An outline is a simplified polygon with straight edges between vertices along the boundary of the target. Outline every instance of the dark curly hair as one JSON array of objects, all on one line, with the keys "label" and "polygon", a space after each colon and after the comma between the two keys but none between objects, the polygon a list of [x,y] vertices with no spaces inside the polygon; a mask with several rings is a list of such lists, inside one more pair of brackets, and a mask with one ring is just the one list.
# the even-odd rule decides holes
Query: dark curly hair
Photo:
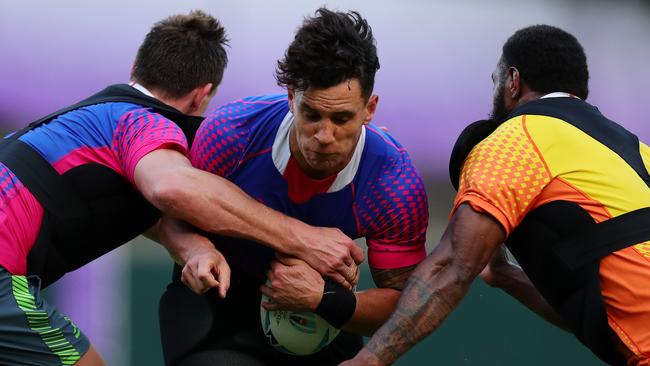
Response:
[{"label": "dark curly hair", "polygon": [[371,28],[356,10],[347,13],[331,11],[325,8],[321,8],[316,11],[314,17],[306,18],[286,52],[283,60],[277,62],[276,77],[278,85],[304,91],[311,87],[321,89],[329,88],[351,78],[357,78],[361,86],[362,96],[368,99],[372,93],[375,75],[380,66],[374,37]]},{"label": "dark curly hair", "polygon": [[588,95],[588,83],[589,75],[586,58],[583,48],[574,36],[559,28],[547,25],[534,25],[519,30],[512,35],[503,46],[501,73],[505,72],[510,66],[518,68],[522,80],[534,91],[546,93],[560,91],[573,94],[584,100]]},{"label": "dark curly hair", "polygon": [[225,47],[228,41],[225,30],[217,19],[201,11],[191,11],[188,15],[174,15],[156,23],[146,36],[138,51],[132,73],[131,78],[146,87],[158,89],[168,97],[179,98],[201,85],[212,83],[214,89],[220,84],[228,59]]}]

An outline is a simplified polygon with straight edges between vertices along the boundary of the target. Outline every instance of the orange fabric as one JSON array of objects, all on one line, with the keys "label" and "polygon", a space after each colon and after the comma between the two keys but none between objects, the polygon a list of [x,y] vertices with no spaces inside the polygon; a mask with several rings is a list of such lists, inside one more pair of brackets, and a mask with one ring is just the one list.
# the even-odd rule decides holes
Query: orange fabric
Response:
[{"label": "orange fabric", "polygon": [[516,227],[530,209],[530,206],[551,179],[549,172],[523,127],[523,123],[507,123],[502,125],[491,135],[475,147],[470,153],[464,163],[460,179],[459,192],[454,205],[454,212],[462,202],[469,202],[474,208],[478,207],[491,214],[501,223],[508,234]]},{"label": "orange fabric", "polygon": [[[650,190],[626,164],[613,152],[564,121],[544,116],[520,116],[505,122],[491,135],[480,143],[470,152],[463,166],[458,194],[455,200],[452,215],[461,204],[467,202],[477,211],[487,213],[500,222],[508,234],[516,227],[530,210],[555,200],[564,200],[577,203],[599,222],[638,208],[650,206]],[[610,326],[626,348],[629,365],[649,366],[650,350],[650,243],[642,243],[614,253],[602,259],[600,272],[601,290],[605,303]]]}]

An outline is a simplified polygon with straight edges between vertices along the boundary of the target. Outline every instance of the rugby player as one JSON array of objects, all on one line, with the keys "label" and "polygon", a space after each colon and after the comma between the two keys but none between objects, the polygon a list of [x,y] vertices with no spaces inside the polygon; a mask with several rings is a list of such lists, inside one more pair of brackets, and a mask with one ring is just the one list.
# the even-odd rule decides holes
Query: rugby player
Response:
[{"label": "rugby player", "polygon": [[[647,365],[650,354],[650,253],[649,209],[650,205],[650,149],[629,131],[603,116],[599,110],[585,101],[588,95],[588,69],[584,50],[574,36],[558,28],[546,25],[535,25],[518,30],[504,44],[501,57],[494,73],[494,105],[492,121],[480,121],[470,125],[460,136],[450,162],[452,181],[458,192],[449,224],[438,247],[417,268],[409,280],[395,313],[353,360],[342,365],[389,365],[416,343],[437,328],[461,300],[475,277],[480,274],[491,285],[499,287],[548,320],[570,331],[599,358],[611,365]],[[509,262],[501,245],[504,241],[522,268]]]},{"label": "rugby player", "polygon": [[[353,241],[336,229],[315,228],[271,210],[247,196],[229,181],[193,168],[186,155],[203,113],[221,81],[227,61],[225,31],[216,19],[200,11],[172,16],[154,25],[139,49],[133,68],[130,84],[113,85],[81,102],[43,118],[0,141],[0,320],[0,365],[103,365],[103,361],[84,334],[68,319],[40,297],[39,289],[135,237],[150,228],[153,235],[162,212],[188,221],[203,230],[252,238],[283,252],[302,258],[324,274],[331,274],[341,282],[348,272],[350,281],[354,281],[354,259],[361,261],[362,254]],[[207,272],[220,284],[222,293],[227,289],[229,270],[222,256],[213,246],[193,256],[196,270],[189,272],[191,277]],[[316,246],[327,249],[324,255],[309,249]],[[182,265],[184,253],[173,251]]]},{"label": "rugby player", "polygon": [[[337,12],[321,8],[300,27],[277,68],[276,77],[279,84],[287,89],[287,93],[243,98],[223,106],[207,117],[198,132],[190,156],[196,167],[226,178],[265,205],[313,225],[338,228],[352,238],[364,237],[368,246],[368,260],[377,288],[353,292],[325,279],[302,260],[276,255],[275,251],[250,240],[239,240],[224,236],[212,236],[213,243],[226,258],[232,270],[232,283],[225,300],[210,292],[199,297],[180,283],[180,266],[160,303],[160,324],[165,362],[169,365],[333,365],[354,355],[362,345],[361,335],[369,335],[387,319],[411,270],[424,258],[428,210],[424,186],[404,147],[388,134],[370,123],[377,107],[379,97],[373,94],[374,78],[379,66],[375,41],[370,27],[358,12]],[[263,304],[269,309],[299,310],[315,312],[343,331],[329,346],[311,356],[292,356],[275,350],[264,335],[260,322],[260,299],[263,292],[274,302]]]}]

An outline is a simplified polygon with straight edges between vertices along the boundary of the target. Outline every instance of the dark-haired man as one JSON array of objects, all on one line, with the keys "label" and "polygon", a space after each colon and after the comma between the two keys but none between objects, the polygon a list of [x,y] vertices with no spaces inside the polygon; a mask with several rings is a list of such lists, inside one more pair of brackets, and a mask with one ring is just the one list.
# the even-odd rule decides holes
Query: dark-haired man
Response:
[{"label": "dark-haired man", "polygon": [[[495,87],[493,121],[479,121],[466,128],[456,144],[450,163],[452,182],[458,191],[450,222],[439,245],[413,273],[393,315],[354,360],[342,365],[389,365],[418,341],[437,328],[463,297],[473,279],[479,275],[491,285],[500,287],[546,319],[570,331],[598,357],[611,365],[648,365],[650,346],[650,238],[648,210],[650,203],[649,148],[628,131],[603,116],[597,108],[585,102],[588,94],[588,71],[584,50],[572,34],[551,26],[539,25],[521,29],[507,40],[493,77]],[[509,263],[501,245],[504,241],[522,267]]]},{"label": "dark-haired man", "polygon": [[[75,325],[39,297],[39,289],[133,238],[156,224],[162,212],[172,217],[181,218],[206,231],[243,236],[261,241],[281,252],[288,252],[310,263],[324,274],[340,275],[354,281],[354,259],[362,261],[362,252],[340,230],[315,228],[271,210],[247,196],[229,181],[193,168],[186,154],[207,105],[221,81],[227,61],[225,31],[216,19],[200,11],[172,16],[156,24],[146,37],[138,52],[133,68],[131,84],[114,85],[75,105],[48,116],[0,141],[0,351],[0,365],[102,365],[103,361]],[[202,236],[193,236],[184,246],[171,251],[182,265],[191,253],[185,280],[189,283],[205,281],[218,285],[223,296],[228,286],[229,268],[213,245],[201,246]],[[309,248],[316,245],[330,249],[325,254],[312,252]],[[175,234],[172,225],[166,235]]]},{"label": "dark-haired man", "polygon": [[[355,12],[342,13],[319,8],[314,17],[306,18],[278,66],[276,76],[279,84],[287,88],[287,93],[244,98],[223,106],[206,119],[199,130],[190,156],[195,166],[230,180],[252,196],[270,207],[314,225],[338,228],[352,238],[365,237],[368,247],[368,260],[377,288],[354,293],[326,280],[303,261],[282,256],[275,260],[274,251],[254,242],[221,237],[211,238],[232,267],[232,284],[227,299],[221,299],[213,295],[198,297],[180,285],[178,268],[174,280],[161,300],[161,328],[166,365],[334,365],[356,353],[362,344],[360,335],[370,334],[387,319],[412,268],[424,258],[428,210],[424,186],[405,149],[389,135],[370,124],[379,99],[372,94],[375,74],[379,67],[374,37],[368,22]],[[293,356],[275,351],[263,333],[259,317],[262,292],[274,302],[264,304],[265,308],[316,312],[333,325],[344,330],[329,346],[311,356]]]}]

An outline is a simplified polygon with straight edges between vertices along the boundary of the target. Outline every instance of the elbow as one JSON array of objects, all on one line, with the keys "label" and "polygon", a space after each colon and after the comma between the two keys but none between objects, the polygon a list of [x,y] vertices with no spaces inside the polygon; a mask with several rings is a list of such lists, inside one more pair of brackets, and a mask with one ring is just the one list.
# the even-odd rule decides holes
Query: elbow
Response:
[{"label": "elbow", "polygon": [[182,184],[180,179],[176,178],[172,178],[168,179],[162,179],[154,184],[153,184],[146,197],[151,203],[164,213],[171,214],[179,210],[180,206],[189,199],[187,192],[186,185]]}]

